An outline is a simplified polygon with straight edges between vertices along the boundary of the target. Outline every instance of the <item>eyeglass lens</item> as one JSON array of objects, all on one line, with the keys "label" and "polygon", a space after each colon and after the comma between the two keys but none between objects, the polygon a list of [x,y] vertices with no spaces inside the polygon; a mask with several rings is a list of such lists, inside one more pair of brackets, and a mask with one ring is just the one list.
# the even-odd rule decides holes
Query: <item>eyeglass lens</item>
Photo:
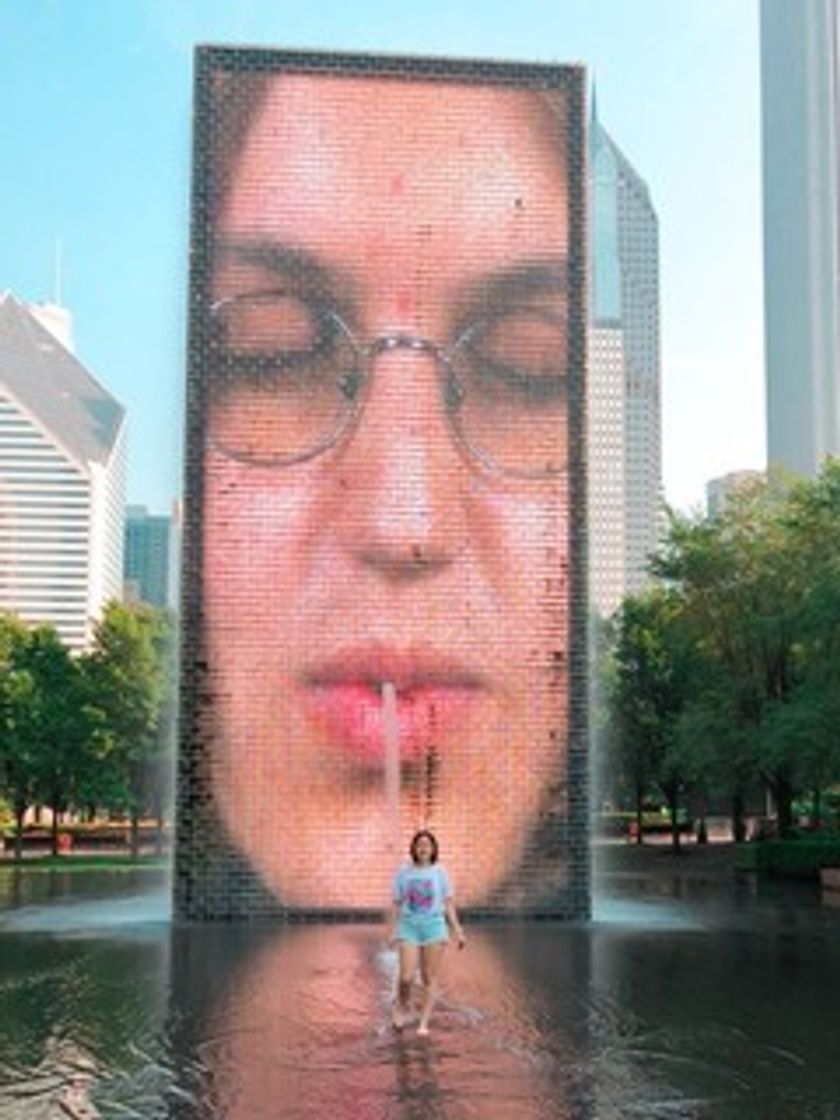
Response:
[{"label": "eyeglass lens", "polygon": [[[302,298],[282,292],[265,292],[218,301],[212,312],[210,396],[214,442],[222,452],[238,460],[264,466],[281,466],[308,458],[335,444],[360,406],[362,388],[381,345],[362,346],[337,314],[318,310]],[[446,352],[424,343],[438,358],[443,377],[445,409],[462,443],[487,464],[511,474],[538,475],[557,473],[565,464],[565,432],[568,385],[566,323],[555,309],[514,306],[469,326]]]}]

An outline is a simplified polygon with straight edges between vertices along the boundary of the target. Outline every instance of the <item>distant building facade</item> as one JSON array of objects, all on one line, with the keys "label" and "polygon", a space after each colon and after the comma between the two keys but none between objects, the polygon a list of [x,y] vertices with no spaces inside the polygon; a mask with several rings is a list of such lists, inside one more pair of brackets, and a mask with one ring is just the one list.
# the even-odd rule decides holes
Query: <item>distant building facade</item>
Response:
[{"label": "distant building facade", "polygon": [[48,305],[26,306],[8,293],[0,295],[0,610],[11,612],[28,622],[51,622],[64,642],[76,651],[88,647],[94,626],[108,600],[121,598],[125,459],[125,409],[93,377],[72,352],[72,329],[66,310]]},{"label": "distant building facade", "polygon": [[748,487],[766,477],[765,472],[753,469],[746,469],[731,472],[710,480],[706,483],[706,494],[707,514],[711,517],[716,517],[723,512],[730,497],[734,494]]},{"label": "distant building facade", "polygon": [[840,216],[837,209],[840,172],[840,74],[838,70],[838,36],[840,29],[837,0],[761,0],[761,69],[764,219],[764,292],[768,430],[768,463],[808,476],[816,473],[826,455],[840,455]]},{"label": "distant building facade", "polygon": [[609,617],[619,605],[626,592],[626,559],[625,378],[623,336],[620,326],[608,326],[603,323],[590,326],[588,349],[589,382],[587,399],[589,430],[588,447],[590,540],[589,545],[590,595],[592,604],[602,617]]},{"label": "distant building facade", "polygon": [[124,578],[126,598],[144,602],[159,608],[175,609],[177,605],[178,583],[177,575],[180,533],[180,507],[176,502],[171,515],[150,514],[145,506],[129,505],[126,511],[124,561]]},{"label": "distant building facade", "polygon": [[599,122],[593,102],[589,141],[591,208],[591,315],[589,349],[589,486],[590,528],[589,543],[590,589],[593,606],[604,616],[612,614],[624,596],[641,590],[649,581],[647,565],[659,542],[662,515],[658,221],[646,184]]}]

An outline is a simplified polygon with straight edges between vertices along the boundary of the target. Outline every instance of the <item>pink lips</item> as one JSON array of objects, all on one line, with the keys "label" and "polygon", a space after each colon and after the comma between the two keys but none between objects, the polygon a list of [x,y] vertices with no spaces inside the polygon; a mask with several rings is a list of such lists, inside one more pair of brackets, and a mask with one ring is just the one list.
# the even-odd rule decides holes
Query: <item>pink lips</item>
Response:
[{"label": "pink lips", "polygon": [[303,684],[304,703],[310,717],[338,747],[360,762],[370,765],[382,762],[386,750],[382,690],[383,683],[390,681],[395,686],[399,750],[401,759],[414,759],[434,750],[445,750],[446,741],[468,718],[470,709],[485,686],[479,676],[456,663],[434,654],[415,652],[401,654],[378,649],[346,651],[305,673]]}]

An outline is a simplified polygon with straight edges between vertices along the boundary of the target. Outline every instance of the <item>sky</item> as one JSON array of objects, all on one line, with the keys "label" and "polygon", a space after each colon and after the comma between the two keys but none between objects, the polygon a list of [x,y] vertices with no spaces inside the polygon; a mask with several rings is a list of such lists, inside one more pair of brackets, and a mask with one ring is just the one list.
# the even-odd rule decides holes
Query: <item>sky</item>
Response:
[{"label": "sky", "polygon": [[659,219],[661,256],[663,468],[666,500],[682,510],[703,504],[706,481],[730,470],[764,466],[765,440],[761,256],[760,140],[757,0],[424,0],[421,4],[349,0],[0,0],[0,287],[23,301],[60,300],[73,314],[77,357],[127,407],[129,422],[128,500],[164,513],[181,490],[193,48],[198,42],[585,63],[596,86],[599,119],[648,184]]}]

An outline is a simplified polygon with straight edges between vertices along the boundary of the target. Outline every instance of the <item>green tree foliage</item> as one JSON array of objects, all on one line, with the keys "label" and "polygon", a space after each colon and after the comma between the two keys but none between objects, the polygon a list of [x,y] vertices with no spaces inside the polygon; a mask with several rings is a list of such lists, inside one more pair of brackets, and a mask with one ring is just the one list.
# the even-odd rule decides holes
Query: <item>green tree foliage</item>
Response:
[{"label": "green tree foliage", "polygon": [[0,789],[10,804],[15,817],[15,849],[18,859],[21,854],[21,842],[24,813],[35,797],[36,789],[35,746],[29,728],[34,696],[34,682],[31,675],[22,665],[28,634],[26,628],[13,617],[0,614]]},{"label": "green tree foliage", "polygon": [[655,587],[645,593],[626,599],[620,612],[611,683],[611,710],[613,714],[616,772],[633,794],[637,823],[637,842],[642,843],[642,817],[645,798],[658,786],[664,794],[671,812],[674,847],[680,847],[677,820],[679,797],[685,781],[683,759],[674,749],[677,722],[686,702],[693,654],[684,623],[684,605],[679,595],[664,587]]},{"label": "green tree foliage", "polygon": [[60,816],[76,801],[78,776],[85,770],[91,734],[93,714],[88,704],[80,669],[52,627],[42,626],[30,631],[26,650],[25,665],[34,683],[34,691],[29,712],[30,716],[29,731],[35,751],[34,765],[37,803],[48,806],[52,812],[52,852],[58,854],[58,828]]},{"label": "green tree foliage", "polygon": [[[782,831],[790,830],[794,783],[792,745],[785,741],[783,750],[773,750],[765,726],[769,707],[789,702],[797,682],[797,615],[801,593],[791,539],[784,522],[786,487],[775,481],[753,484],[733,496],[719,518],[699,520],[674,518],[666,547],[656,566],[659,573],[679,588],[696,630],[698,642],[724,672],[719,679],[720,698],[732,715],[748,754],[754,746],[759,769],[775,795]],[[736,813],[742,790],[734,789]]]},{"label": "green tree foliage", "polygon": [[589,703],[590,715],[589,724],[592,764],[590,777],[593,800],[598,804],[613,800],[620,791],[620,784],[616,780],[613,770],[612,761],[617,754],[610,702],[614,687],[615,669],[614,649],[616,638],[616,623],[614,619],[605,620],[594,614],[590,617],[589,634],[590,654],[591,658],[589,679],[590,689]]},{"label": "green tree foliage", "polygon": [[823,788],[840,777],[840,460],[828,460],[817,481],[799,482],[792,487],[784,511],[784,521],[798,578],[799,603],[797,617],[797,681],[788,705],[779,705],[771,714],[771,740],[778,751],[780,739],[792,743],[794,783],[798,791],[809,790],[818,804]]},{"label": "green tree foliage", "polygon": [[57,850],[59,816],[68,809],[93,811],[97,807],[131,814],[133,852],[138,851],[140,813],[153,811],[160,823],[167,808],[175,719],[174,628],[171,619],[147,606],[109,605],[96,631],[93,651],[74,659],[50,626],[26,626],[12,617],[0,615],[0,793],[11,806],[16,822],[16,854],[20,858],[24,814],[30,806],[47,805],[53,810],[53,851]]},{"label": "green tree foliage", "polygon": [[44,625],[27,628],[5,617],[2,623],[4,658],[1,690],[3,694],[3,783],[5,792],[13,807],[16,823],[16,851],[19,856],[24,812],[32,803],[48,805],[53,813],[53,853],[57,852],[58,819],[74,800],[77,777],[83,771],[90,737],[91,713],[84,692],[81,672],[52,627]]},{"label": "green tree foliage", "polygon": [[677,756],[688,789],[699,813],[699,835],[703,836],[707,806],[711,798],[727,798],[732,808],[732,833],[739,841],[744,839],[743,805],[745,792],[754,784],[755,764],[755,736],[751,728],[740,723],[733,707],[734,701],[729,681],[723,679],[702,647],[698,646],[698,673],[690,683],[688,698],[679,718],[671,750]]},{"label": "green tree foliage", "polygon": [[658,784],[665,792],[677,782],[701,798],[726,792],[732,799],[734,836],[743,838],[742,810],[745,793],[760,781],[773,791],[782,834],[791,829],[793,797],[806,791],[818,802],[824,788],[840,780],[840,462],[833,460],[815,480],[769,479],[738,491],[718,517],[671,517],[667,538],[651,569],[661,582],[649,596],[628,600],[620,616],[614,656],[620,670],[613,689],[612,719],[619,728],[625,784],[637,803]]},{"label": "green tree foliage", "polygon": [[160,730],[161,716],[167,691],[166,650],[172,646],[172,628],[161,613],[148,606],[111,603],[96,629],[93,651],[87,657],[86,671],[92,692],[103,715],[103,733],[107,744],[100,776],[100,791],[110,803],[118,802],[130,813],[132,853],[137,854],[139,843],[139,818],[153,799],[154,789],[159,786],[163,752],[168,746]]}]

